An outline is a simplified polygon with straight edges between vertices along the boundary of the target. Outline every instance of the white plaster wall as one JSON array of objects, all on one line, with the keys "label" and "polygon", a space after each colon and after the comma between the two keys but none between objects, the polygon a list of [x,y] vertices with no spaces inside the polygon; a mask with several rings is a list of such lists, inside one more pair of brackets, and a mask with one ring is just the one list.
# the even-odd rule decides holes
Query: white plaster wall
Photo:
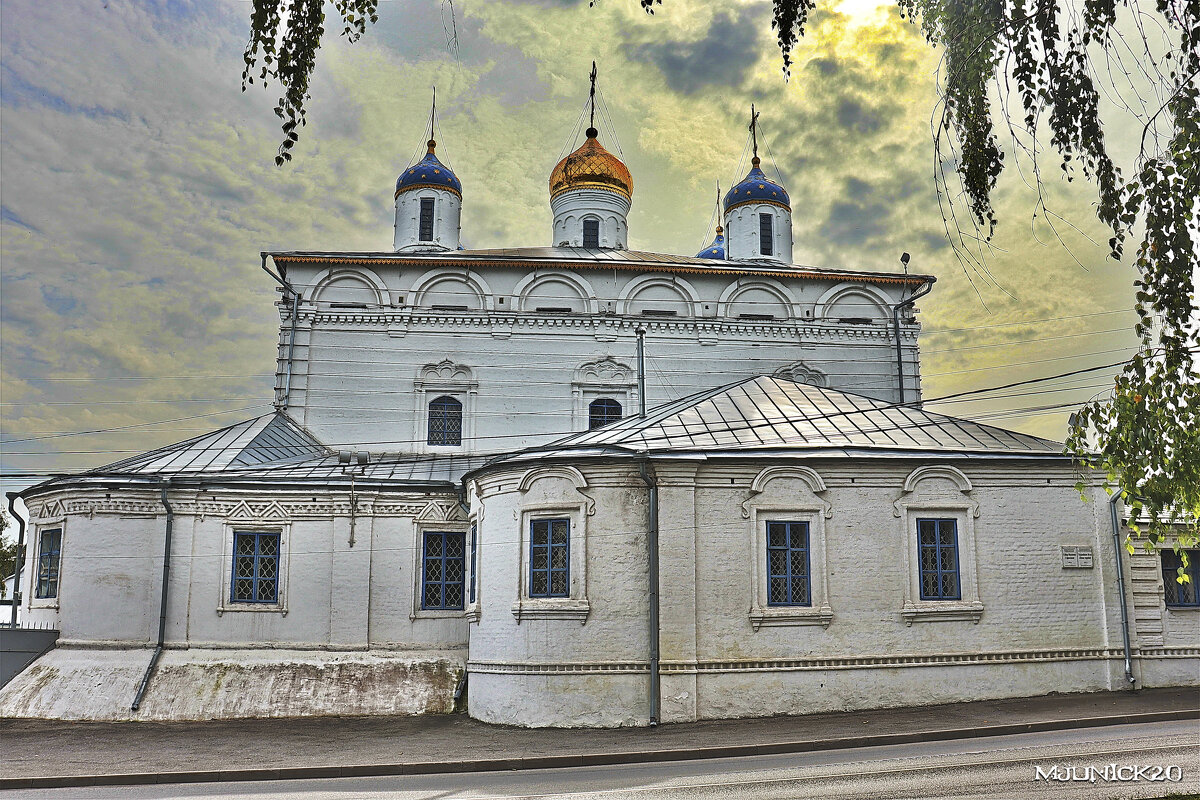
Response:
[{"label": "white plaster wall", "polygon": [[[755,259],[768,259],[780,261],[786,264],[792,264],[794,242],[791,221],[791,212],[782,207],[766,203],[755,203],[736,207],[723,215],[726,239],[726,252],[728,260]],[[760,253],[759,213],[769,213],[772,217],[773,255],[764,255]]]},{"label": "white plaster wall", "polygon": [[[374,450],[421,452],[424,433],[415,400],[415,382],[423,366],[445,360],[471,367],[476,384],[474,426],[476,441],[463,446],[479,452],[495,452],[541,444],[580,428],[582,423],[573,412],[573,376],[581,364],[607,358],[632,366],[636,363],[636,328],[647,328],[647,406],[800,363],[825,374],[826,385],[889,401],[897,400],[894,340],[890,323],[856,325],[815,318],[821,297],[842,283],[834,280],[778,279],[790,317],[765,321],[737,318],[754,306],[736,299],[755,283],[750,279],[716,275],[652,276],[666,284],[646,285],[647,275],[609,270],[535,270],[517,267],[447,268],[431,271],[426,263],[376,267],[375,272],[400,305],[358,311],[321,308],[306,299],[301,305],[290,385],[289,412],[330,446]],[[919,396],[917,337],[919,325],[903,326],[906,398]],[[299,288],[311,285],[320,273],[319,265],[293,265],[288,276]],[[596,309],[571,313],[540,313],[530,308],[542,303]],[[580,297],[553,302],[537,297],[541,285],[566,298],[572,286]],[[645,316],[639,312],[668,302],[676,317]],[[429,307],[457,299],[468,311],[438,311]],[[281,347],[280,386],[286,369],[287,347]],[[783,313],[783,301],[774,301],[770,313]]]},{"label": "white plaster wall", "polygon": [[[395,204],[396,211],[395,220],[394,249],[400,251],[407,248],[420,249],[435,247],[457,250],[461,240],[461,197],[444,189],[420,188],[403,192],[396,197]],[[421,241],[419,237],[420,201],[422,197],[434,197],[433,241]]]},{"label": "white plaster wall", "polygon": [[596,189],[577,189],[559,194],[550,201],[553,217],[551,246],[583,247],[583,219],[590,217],[599,221],[599,243],[601,248],[626,249],[629,241],[627,217],[631,204],[625,197],[614,192]]}]

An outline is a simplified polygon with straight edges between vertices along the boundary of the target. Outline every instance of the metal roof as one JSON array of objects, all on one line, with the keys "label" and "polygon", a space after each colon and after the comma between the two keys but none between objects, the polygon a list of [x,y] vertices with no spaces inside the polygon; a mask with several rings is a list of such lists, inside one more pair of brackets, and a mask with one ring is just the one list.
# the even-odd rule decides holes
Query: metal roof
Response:
[{"label": "metal roof", "polygon": [[1062,455],[1062,445],[1045,439],[849,393],[804,384],[773,376],[760,376],[690,396],[651,411],[645,418],[629,417],[599,429],[567,437],[541,451],[615,448],[633,451],[695,453],[710,451],[777,451],[851,449],[858,451],[918,451],[924,453],[977,453],[1031,456]]},{"label": "metal roof", "polygon": [[370,265],[399,264],[434,266],[553,266],[583,269],[622,269],[649,272],[657,271],[725,275],[750,275],[789,278],[821,278],[857,280],[872,283],[919,285],[935,282],[936,278],[930,275],[891,273],[790,265],[770,260],[739,260],[733,261],[628,250],[567,247],[527,247],[414,253],[285,251],[268,253],[276,262],[284,266],[290,263],[336,263]]}]

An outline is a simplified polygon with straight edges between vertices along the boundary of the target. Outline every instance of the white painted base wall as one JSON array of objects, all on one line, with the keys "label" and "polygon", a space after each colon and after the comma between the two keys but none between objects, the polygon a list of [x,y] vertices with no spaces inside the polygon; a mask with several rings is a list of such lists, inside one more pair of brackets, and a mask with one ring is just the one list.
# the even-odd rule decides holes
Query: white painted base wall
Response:
[{"label": "white painted base wall", "polygon": [[454,692],[465,669],[465,653],[460,651],[374,652],[338,652],[277,649],[165,650],[138,712],[129,708],[154,650],[126,649],[61,648],[46,654],[0,691],[0,718],[34,718],[105,721],[181,721],[215,719],[331,716],[400,715],[452,712]]}]

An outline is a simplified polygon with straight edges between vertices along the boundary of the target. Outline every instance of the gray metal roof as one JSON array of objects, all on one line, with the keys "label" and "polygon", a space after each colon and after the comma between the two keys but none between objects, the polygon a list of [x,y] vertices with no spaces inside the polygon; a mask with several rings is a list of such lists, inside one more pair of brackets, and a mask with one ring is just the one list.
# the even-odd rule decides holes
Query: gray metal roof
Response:
[{"label": "gray metal roof", "polygon": [[379,263],[415,263],[471,265],[559,265],[576,268],[634,269],[640,271],[664,271],[721,274],[742,274],[862,280],[872,282],[918,285],[936,280],[935,276],[790,265],[771,260],[725,260],[638,251],[600,248],[552,247],[527,247],[414,253],[404,252],[349,252],[281,251],[268,254],[280,264],[311,262],[372,264]]},{"label": "gray metal roof", "polygon": [[844,392],[804,384],[773,376],[761,376],[689,396],[651,411],[645,418],[629,417],[601,428],[561,439],[542,451],[611,448],[636,451],[694,453],[705,451],[778,451],[847,449],[1019,455],[1062,455],[1062,445],[1045,439]]}]

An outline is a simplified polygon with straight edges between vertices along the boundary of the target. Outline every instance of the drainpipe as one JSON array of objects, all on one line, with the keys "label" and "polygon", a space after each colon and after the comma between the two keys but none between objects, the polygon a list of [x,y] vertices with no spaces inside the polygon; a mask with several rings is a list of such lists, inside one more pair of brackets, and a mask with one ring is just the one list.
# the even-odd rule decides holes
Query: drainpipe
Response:
[{"label": "drainpipe", "polygon": [[167,610],[171,552],[174,515],[173,509],[166,494],[171,481],[167,480],[159,483],[161,501],[166,511],[164,558],[157,644],[150,662],[142,679],[131,707],[132,712],[138,711],[154,670],[161,656],[164,646]]},{"label": "drainpipe", "polygon": [[897,372],[899,395],[899,404],[903,405],[905,401],[904,372],[903,365],[900,320],[899,316],[902,309],[913,305],[917,299],[929,293],[932,289],[932,283],[927,283],[915,294],[908,299],[893,306],[892,312],[894,325]]},{"label": "drainpipe", "polygon": [[1131,649],[1128,613],[1121,554],[1122,546],[1119,520],[1116,505],[1122,494],[1117,490],[1109,501],[1110,511],[1110,516],[1113,538],[1120,606],[1124,654],[1125,678],[1132,687],[1137,683],[1132,671]]},{"label": "drainpipe", "polygon": [[[9,514],[16,520],[18,528],[17,546],[16,553],[11,617],[10,626],[15,629],[17,623],[18,609],[21,598],[20,590],[22,574],[25,562],[24,555],[24,538],[26,527],[25,519],[17,514],[15,508],[15,503],[19,495],[16,491],[7,493]],[[4,576],[0,574],[0,581]]]},{"label": "drainpipe", "polygon": [[290,389],[297,325],[299,296],[288,282],[280,275],[270,270],[265,263],[269,254],[263,250],[260,254],[262,262],[262,269],[282,286],[285,291],[285,302],[289,294],[293,303],[290,318],[290,332],[283,394],[280,406],[281,410],[287,410],[290,400]]},{"label": "drainpipe", "polygon": [[655,476],[649,468],[649,459],[644,455],[639,462],[639,475],[647,486],[649,499],[648,514],[649,613],[649,662],[650,676],[649,699],[649,727],[657,727],[660,720],[660,631],[659,608],[659,495]]},{"label": "drainpipe", "polygon": [[644,340],[646,329],[642,327],[636,328],[637,342],[637,375],[639,398],[639,417],[644,419],[646,415],[646,400],[645,377],[644,352]]}]

